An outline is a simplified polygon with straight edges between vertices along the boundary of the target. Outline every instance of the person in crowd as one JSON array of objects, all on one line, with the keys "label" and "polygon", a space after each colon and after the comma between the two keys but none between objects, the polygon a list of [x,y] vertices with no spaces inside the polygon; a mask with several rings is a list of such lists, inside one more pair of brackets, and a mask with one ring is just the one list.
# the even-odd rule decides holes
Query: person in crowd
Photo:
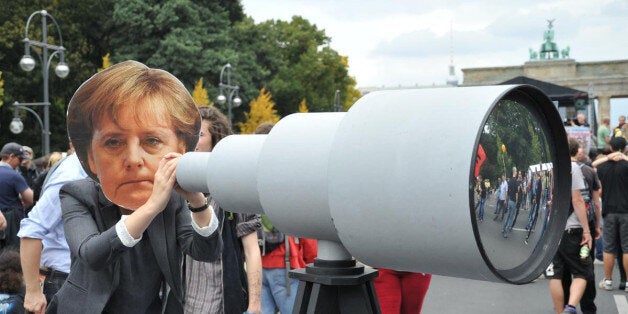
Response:
[{"label": "person in crowd", "polygon": [[542,180],[540,176],[541,172],[539,173],[535,173],[531,176],[530,187],[531,203],[530,210],[528,216],[528,221],[526,225],[527,233],[525,243],[526,241],[526,245],[530,235],[533,230],[536,224],[541,203],[542,187]]},{"label": "person in crowd", "polygon": [[[596,247],[596,240],[601,238],[601,234],[600,221],[601,217],[600,196],[601,187],[595,170],[584,163],[589,160],[582,147],[579,147],[575,159],[582,172],[585,186],[581,191],[587,213],[588,226],[591,231],[593,240],[590,257],[586,259],[585,263],[593,262],[594,254]],[[595,314],[597,311],[597,307],[594,302],[596,296],[595,277],[594,271],[591,279],[587,281],[586,287],[580,303],[582,313],[587,314]],[[570,288],[572,281],[572,274],[564,271],[562,280],[564,295],[564,301],[567,305],[570,295]]]},{"label": "person in crowd", "polygon": [[[27,216],[22,220],[18,234],[21,240],[20,246],[22,270],[24,275],[25,291],[24,306],[27,310],[36,314],[43,314],[47,305],[65,281],[70,271],[71,260],[70,255],[70,250],[66,241],[63,226],[59,196],[59,190],[65,183],[86,178],[87,176],[75,153],[56,164],[48,170],[49,174],[43,187],[43,195]],[[40,276],[44,277],[41,283]]]},{"label": "person in crowd", "polygon": [[[583,295],[588,281],[593,279],[594,271],[592,262],[583,262],[580,257],[581,246],[586,245],[590,251],[592,244],[592,239],[591,230],[589,227],[585,205],[581,192],[585,187],[584,179],[580,168],[577,164],[575,159],[578,151],[579,145],[578,141],[571,137],[568,139],[569,145],[569,151],[572,158],[571,167],[572,180],[571,193],[571,212],[569,216],[560,242],[558,250],[552,261],[553,267],[553,275],[548,277],[550,294],[551,295],[556,313],[577,313],[576,309]],[[573,277],[569,290],[569,297],[566,304],[564,299],[565,295],[562,282],[563,278],[567,273],[571,274]]]},{"label": "person in crowd", "polygon": [[613,129],[611,134],[611,138],[618,137],[622,137],[627,138],[628,136],[628,126],[626,123],[626,117],[623,115],[618,118],[618,125],[614,128]]},{"label": "person in crowd", "polygon": [[497,195],[497,199],[498,199],[496,208],[495,213],[495,217],[493,218],[494,222],[499,217],[501,212],[501,220],[503,220],[504,216],[507,211],[507,198],[508,186],[506,178],[505,174],[504,176],[503,174],[501,178],[501,182],[499,185]]},{"label": "person in crowd", "polygon": [[35,180],[38,176],[40,172],[33,161],[34,157],[33,149],[27,146],[23,146],[24,151],[27,157],[23,159],[18,169],[20,173],[25,179],[29,187],[32,189]]},{"label": "person in crowd", "polygon": [[423,273],[415,273],[382,268],[378,268],[379,273],[378,277],[374,279],[374,285],[382,314],[416,314],[421,313],[422,306],[431,281],[431,274]]},{"label": "person in crowd", "polygon": [[576,119],[571,120],[571,125],[574,126],[581,126],[590,127],[589,123],[586,121],[586,117],[584,113],[580,112],[576,114]]},{"label": "person in crowd", "polygon": [[[602,216],[604,217],[603,232],[603,250],[604,274],[605,278],[599,284],[600,288],[607,290],[613,290],[612,279],[612,272],[614,265],[615,256],[620,249],[623,254],[623,263],[624,269],[628,269],[628,192],[628,163],[623,155],[626,147],[626,140],[622,137],[613,137],[610,142],[611,151],[618,154],[599,159],[593,164],[597,166],[598,174],[603,191],[602,196]],[[603,159],[607,162],[599,163]],[[621,157],[616,160],[617,156]]]},{"label": "person in crowd", "polygon": [[485,206],[487,195],[488,186],[487,186],[486,182],[483,181],[481,175],[479,175],[477,181],[478,181],[476,187],[476,193],[478,193],[479,199],[478,205],[477,203],[475,207],[475,208],[478,213],[477,219],[481,222],[483,221]]},{"label": "person in crowd", "polygon": [[75,148],[77,156],[89,178],[68,183],[62,187],[59,194],[66,239],[71,252],[71,267],[69,277],[51,300],[46,313],[181,313],[183,309],[184,291],[182,281],[181,267],[184,254],[201,261],[214,261],[220,256],[222,241],[217,231],[218,220],[203,193],[184,191],[176,182],[175,170],[182,154],[195,148],[198,142],[201,120],[191,95],[182,83],[167,71],[150,68],[136,61],[124,61],[97,73],[79,87],[70,101],[67,116],[68,135]]},{"label": "person in crowd", "polygon": [[[626,272],[623,266],[623,253],[620,245],[617,245],[617,250],[615,255],[619,272],[620,283],[619,284],[619,290],[626,290]],[[616,152],[610,153],[610,144],[609,146],[609,154],[605,155],[598,155],[592,163],[592,166],[595,167],[605,162],[610,160],[614,161],[618,161],[623,160],[628,161],[628,156],[620,152]],[[603,237],[602,237],[596,241],[596,258],[601,261],[603,261]]]},{"label": "person in crowd", "polygon": [[23,160],[29,158],[22,145],[13,142],[4,145],[0,153],[0,249],[9,246],[19,247],[19,239],[17,235],[21,219],[23,218],[25,209],[33,204],[33,191],[28,185],[26,181],[16,170]]},{"label": "person in crowd", "polygon": [[[292,313],[296,298],[298,283],[297,279],[288,277],[288,270],[295,269],[305,268],[306,264],[313,263],[314,259],[317,255],[317,241],[312,239],[300,238],[285,235],[284,242],[276,246],[272,249],[264,249],[262,253],[263,278],[262,281],[262,314],[275,314],[277,309],[282,313]],[[266,122],[259,125],[256,129],[255,134],[269,134],[274,124]],[[262,219],[263,228],[271,229],[275,227],[264,216]]]},{"label": "person in crowd", "polygon": [[609,144],[611,136],[610,131],[610,119],[607,115],[602,118],[602,124],[598,127],[597,134],[597,147],[599,151],[608,151],[609,149]]},{"label": "person in crowd", "polygon": [[0,251],[0,313],[7,314],[21,314],[25,313],[23,305],[23,300],[20,293],[23,287],[22,271],[20,265],[20,253],[13,247],[9,247]]},{"label": "person in crowd", "polygon": [[530,179],[528,173],[523,172],[525,173],[522,173],[522,179],[520,189],[521,187],[519,201],[524,209],[524,210],[528,210],[529,209],[528,202],[527,204],[529,189]]},{"label": "person in crowd", "polygon": [[[257,239],[257,232],[261,225],[261,215],[232,213],[223,210],[208,196],[209,200],[216,212],[222,232],[223,250],[221,258],[211,263],[200,262],[186,257],[185,272],[186,291],[185,308],[185,313],[226,313],[230,314],[255,313],[261,313],[261,286],[262,270],[261,255]],[[201,130],[198,144],[195,151],[200,152],[211,152],[214,146],[223,138],[232,134],[228,119],[217,108],[210,106],[200,106],[199,110],[201,117]]]},{"label": "person in crowd", "polygon": [[523,201],[524,185],[525,179],[521,171],[518,171],[517,178],[517,196],[516,207],[515,216],[511,225],[512,225],[513,228],[516,224],[516,223],[521,206],[524,202]]},{"label": "person in crowd", "polygon": [[36,202],[40,199],[44,182],[50,169],[58,162],[63,158],[62,153],[58,152],[52,152],[49,157],[46,165],[39,175],[35,180],[32,187],[34,195],[34,201]]},{"label": "person in crowd", "polygon": [[499,210],[500,192],[501,181],[501,177],[499,177],[498,176],[496,185],[495,185],[493,194],[495,195],[496,200],[495,209],[493,214],[496,215]]},{"label": "person in crowd", "polygon": [[508,238],[511,231],[514,225],[514,221],[518,210],[516,206],[519,195],[519,184],[517,178],[517,171],[516,167],[513,167],[513,175],[507,182],[507,201],[506,199],[507,206],[505,210],[508,213],[507,218],[504,222],[502,232],[504,238]]}]

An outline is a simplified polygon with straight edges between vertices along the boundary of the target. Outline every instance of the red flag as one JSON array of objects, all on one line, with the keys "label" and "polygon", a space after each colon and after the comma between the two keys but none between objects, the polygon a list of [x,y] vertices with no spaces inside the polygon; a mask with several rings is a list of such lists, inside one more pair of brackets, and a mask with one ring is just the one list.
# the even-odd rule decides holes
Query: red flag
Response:
[{"label": "red flag", "polygon": [[479,175],[481,167],[483,163],[486,159],[487,157],[485,152],[481,144],[478,147],[476,158],[476,162],[475,166],[474,177],[476,177]]}]

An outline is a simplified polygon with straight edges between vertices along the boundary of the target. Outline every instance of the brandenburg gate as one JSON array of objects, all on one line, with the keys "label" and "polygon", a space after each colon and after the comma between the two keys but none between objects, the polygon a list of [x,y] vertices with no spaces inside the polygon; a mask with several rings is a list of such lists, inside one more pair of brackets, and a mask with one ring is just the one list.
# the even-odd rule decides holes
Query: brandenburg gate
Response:
[{"label": "brandenburg gate", "polygon": [[570,48],[567,47],[559,51],[558,46],[553,40],[554,35],[553,20],[548,20],[548,28],[544,33],[544,41],[539,52],[529,49],[530,59],[521,66],[515,66],[461,69],[464,75],[463,86],[490,85],[498,84],[519,76],[523,76],[575,89],[588,92],[590,97],[598,100],[598,110],[600,117],[606,116],[610,117],[610,99],[628,97],[628,60],[601,61],[589,62],[577,62],[569,56]]}]

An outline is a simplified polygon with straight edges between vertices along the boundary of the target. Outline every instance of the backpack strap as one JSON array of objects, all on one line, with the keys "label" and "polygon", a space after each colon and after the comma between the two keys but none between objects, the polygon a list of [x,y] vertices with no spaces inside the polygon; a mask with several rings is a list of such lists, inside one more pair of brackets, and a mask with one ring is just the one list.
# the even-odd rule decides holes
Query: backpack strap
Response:
[{"label": "backpack strap", "polygon": [[290,253],[289,236],[285,236],[284,242],[285,244],[285,258],[284,256],[285,262],[285,266],[286,286],[286,293],[289,297],[291,293],[291,288],[289,275],[290,267]]}]

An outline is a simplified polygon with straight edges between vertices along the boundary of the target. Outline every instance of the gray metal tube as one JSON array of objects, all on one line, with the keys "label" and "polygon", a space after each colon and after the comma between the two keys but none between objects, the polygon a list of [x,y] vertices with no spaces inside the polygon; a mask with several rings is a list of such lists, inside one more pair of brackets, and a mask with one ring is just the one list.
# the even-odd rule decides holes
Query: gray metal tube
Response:
[{"label": "gray metal tube", "polygon": [[180,160],[176,170],[176,176],[178,184],[186,191],[194,191],[198,192],[209,193],[207,182],[207,170],[209,163],[210,153],[200,152],[190,152],[183,155]]},{"label": "gray metal tube", "polygon": [[[339,241],[328,204],[328,163],[329,153],[337,128],[346,113],[300,113],[287,116],[274,126],[267,138],[260,153],[257,177],[260,200],[266,214],[276,227],[285,233],[302,237],[334,241]],[[293,223],[299,221],[308,223]]]}]

